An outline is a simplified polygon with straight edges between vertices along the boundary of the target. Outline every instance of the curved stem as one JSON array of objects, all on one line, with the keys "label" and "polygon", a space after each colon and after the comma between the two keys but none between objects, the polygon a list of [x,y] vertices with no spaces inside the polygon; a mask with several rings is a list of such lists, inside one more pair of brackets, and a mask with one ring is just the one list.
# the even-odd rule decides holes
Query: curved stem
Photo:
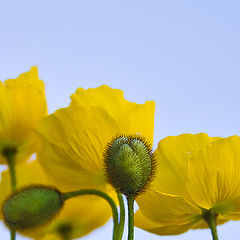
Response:
[{"label": "curved stem", "polygon": [[123,198],[122,194],[119,193],[117,194],[120,207],[120,220],[118,226],[118,240],[121,240],[122,238],[124,228],[125,220],[125,210]]},{"label": "curved stem", "polygon": [[113,219],[114,224],[113,233],[113,240],[117,240],[118,230],[118,213],[116,205],[112,198],[105,193],[101,191],[93,189],[87,189],[85,190],[79,190],[71,192],[63,193],[63,199],[64,201],[71,198],[78,196],[85,195],[96,195],[103,198],[108,202],[112,209]]},{"label": "curved stem", "polygon": [[134,238],[134,195],[131,195],[127,197],[128,205],[128,240],[133,240]]},{"label": "curved stem", "polygon": [[[15,164],[15,160],[16,148],[6,148],[5,150],[4,148],[3,154],[5,157],[7,161],[10,173],[11,189],[11,190],[13,193],[16,189],[16,179]],[[11,240],[15,240],[16,234],[15,230],[11,229],[10,230],[10,238]]]},{"label": "curved stem", "polygon": [[210,210],[206,211],[203,215],[204,220],[206,221],[211,231],[213,240],[218,240],[218,236],[217,232],[216,223],[217,214],[212,211],[213,210]]}]

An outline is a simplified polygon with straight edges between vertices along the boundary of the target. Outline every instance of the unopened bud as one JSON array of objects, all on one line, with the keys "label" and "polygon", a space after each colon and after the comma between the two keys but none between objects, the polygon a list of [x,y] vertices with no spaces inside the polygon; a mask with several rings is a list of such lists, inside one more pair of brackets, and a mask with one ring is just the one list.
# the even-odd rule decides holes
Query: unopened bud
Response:
[{"label": "unopened bud", "polygon": [[61,192],[54,188],[42,185],[32,185],[14,193],[4,202],[3,209],[3,213],[5,222],[11,229],[20,230],[31,228],[42,225],[46,223],[52,219],[61,209],[64,203]]},{"label": "unopened bud", "polygon": [[107,176],[110,182],[115,189],[119,192],[127,196],[131,195],[135,196],[144,191],[145,188],[152,178],[155,168],[155,163],[150,145],[142,138],[138,136],[123,136],[115,139],[109,143],[105,151],[104,157],[105,159],[105,167]]}]

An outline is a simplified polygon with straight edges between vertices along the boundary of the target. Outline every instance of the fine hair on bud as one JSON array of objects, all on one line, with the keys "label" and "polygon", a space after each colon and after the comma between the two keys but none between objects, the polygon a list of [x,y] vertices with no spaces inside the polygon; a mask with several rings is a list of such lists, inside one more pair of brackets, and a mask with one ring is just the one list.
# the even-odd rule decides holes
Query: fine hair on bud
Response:
[{"label": "fine hair on bud", "polygon": [[23,230],[32,228],[40,226],[48,222],[53,219],[63,206],[64,202],[63,197],[61,192],[55,188],[50,186],[40,185],[32,185],[20,189],[8,197],[4,202],[2,210],[4,218],[5,223],[10,229],[19,230]]},{"label": "fine hair on bud", "polygon": [[104,166],[105,170],[108,180],[118,193],[119,192],[127,196],[134,195],[135,197],[145,191],[147,187],[151,181],[156,169],[156,164],[152,150],[151,146],[144,138],[137,135],[128,135],[124,136],[119,136],[113,139],[107,146],[104,153]]}]

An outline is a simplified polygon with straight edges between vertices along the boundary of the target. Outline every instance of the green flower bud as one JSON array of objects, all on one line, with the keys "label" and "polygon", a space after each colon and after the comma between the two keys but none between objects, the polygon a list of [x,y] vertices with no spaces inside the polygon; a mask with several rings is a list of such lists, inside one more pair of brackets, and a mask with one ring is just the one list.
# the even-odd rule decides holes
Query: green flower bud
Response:
[{"label": "green flower bud", "polygon": [[22,230],[42,225],[46,223],[52,219],[61,209],[64,203],[62,195],[58,190],[52,187],[41,185],[31,185],[31,186],[21,189],[13,194],[4,202],[2,212],[3,210],[4,219],[5,223],[12,229],[18,230]]},{"label": "green flower bud", "polygon": [[121,193],[127,196],[132,195],[136,196],[144,191],[149,182],[150,182],[155,171],[155,162],[150,145],[144,139],[137,136],[123,136],[116,138],[108,144],[104,154],[105,166],[106,173],[109,181],[116,190]]}]

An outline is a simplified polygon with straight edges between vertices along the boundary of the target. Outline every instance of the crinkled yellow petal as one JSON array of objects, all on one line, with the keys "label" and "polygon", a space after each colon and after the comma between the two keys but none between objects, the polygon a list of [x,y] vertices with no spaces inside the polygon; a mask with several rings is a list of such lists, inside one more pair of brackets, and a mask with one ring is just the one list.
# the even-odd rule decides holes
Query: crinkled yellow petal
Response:
[{"label": "crinkled yellow petal", "polygon": [[96,88],[91,88],[86,90],[82,88],[78,88],[75,94],[71,96],[72,101],[70,106],[77,106],[100,107],[106,111],[116,122],[120,128],[120,134],[134,134],[138,133],[145,137],[148,141],[152,142],[153,137],[154,119],[154,115],[155,105],[154,101],[146,101],[145,104],[139,104],[127,101],[128,100],[124,99],[123,92],[124,91],[116,89],[112,89],[104,84],[103,86]]},{"label": "crinkled yellow petal", "polygon": [[118,132],[118,127],[115,122],[105,111],[98,107],[72,107],[70,108],[60,109],[53,114],[48,116],[42,123],[38,131],[39,134],[43,141],[42,148],[38,155],[39,156],[39,160],[45,171],[52,180],[65,186],[68,188],[78,189],[82,187],[95,188],[105,185],[106,181],[103,170],[103,153],[107,144]]},{"label": "crinkled yellow petal", "polygon": [[[168,195],[151,189],[145,193],[139,196],[136,200],[139,206],[139,208],[143,215],[149,219],[158,223],[177,224],[182,224],[189,223],[193,217],[201,214],[201,210],[193,205],[189,202],[184,199],[183,197],[174,195]],[[138,221],[138,217],[136,215],[135,219]]]},{"label": "crinkled yellow petal", "polygon": [[165,223],[160,223],[149,220],[149,218],[145,217],[142,213],[141,211],[137,211],[135,215],[135,224],[137,227],[147,231],[153,233],[160,235],[176,235],[181,234],[189,230],[194,224],[195,223],[191,222],[184,224],[168,224],[167,222]]},{"label": "crinkled yellow petal", "polygon": [[[111,216],[111,209],[108,204],[105,200],[99,197],[95,196],[88,196],[86,195],[67,200],[64,205],[64,207],[58,216],[49,224],[42,227],[22,232],[23,234],[31,237],[37,239],[52,239],[61,239],[59,234],[59,230],[63,227],[67,226],[71,230],[70,232],[71,238],[77,238],[87,234],[96,228],[102,226]],[[44,184],[51,185],[37,161],[30,162],[32,163],[17,166],[18,187],[24,186],[30,184]],[[2,179],[0,185],[0,191],[1,193],[0,198],[1,206],[6,196],[11,193],[11,188],[9,182],[9,170],[2,172]],[[110,196],[116,199],[115,193],[109,192]],[[61,190],[62,190],[59,186],[55,186]]]},{"label": "crinkled yellow petal", "polygon": [[[32,67],[30,71],[22,74],[18,78],[6,80],[4,83],[0,81],[0,148],[0,152],[6,147],[16,147],[18,151],[16,158],[16,162],[20,162],[26,160],[28,156],[37,149],[39,143],[36,139],[36,137],[33,133],[33,130],[40,122],[47,113],[47,108],[43,82],[38,77],[37,67]],[[0,163],[4,163],[6,162],[2,155],[0,153]]]},{"label": "crinkled yellow petal", "polygon": [[185,179],[187,172],[187,160],[188,156],[191,152],[201,150],[205,146],[210,143],[219,139],[219,138],[210,137],[204,133],[198,134],[184,134],[177,136],[171,136],[164,139],[159,142],[157,150],[155,151],[157,164],[158,164],[157,172],[153,182],[151,186],[154,189],[170,194],[185,194],[186,190],[185,183]]},{"label": "crinkled yellow petal", "polygon": [[189,161],[188,175],[186,179],[186,184],[190,198],[199,206],[206,209],[213,208],[216,213],[226,215],[235,211],[239,212],[240,207],[239,203],[240,195],[240,139],[236,135],[228,138],[217,141],[207,146],[201,151],[197,153],[193,153],[192,157]]}]

